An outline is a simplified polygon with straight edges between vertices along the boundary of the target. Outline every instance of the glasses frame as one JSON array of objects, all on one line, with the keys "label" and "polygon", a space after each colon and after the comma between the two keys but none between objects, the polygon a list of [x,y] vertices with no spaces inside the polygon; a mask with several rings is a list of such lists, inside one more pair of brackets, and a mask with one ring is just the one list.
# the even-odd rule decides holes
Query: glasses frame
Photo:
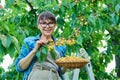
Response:
[{"label": "glasses frame", "polygon": [[49,26],[49,28],[53,28],[55,25],[56,24],[52,22],[46,23],[40,22],[38,23],[42,26],[40,27],[47,28],[45,27]]}]

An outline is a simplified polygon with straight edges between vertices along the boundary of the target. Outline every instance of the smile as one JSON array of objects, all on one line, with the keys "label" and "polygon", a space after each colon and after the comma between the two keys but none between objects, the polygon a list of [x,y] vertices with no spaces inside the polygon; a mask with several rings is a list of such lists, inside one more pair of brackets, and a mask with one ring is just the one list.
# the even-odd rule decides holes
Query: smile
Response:
[{"label": "smile", "polygon": [[51,32],[51,30],[43,30],[46,32]]}]

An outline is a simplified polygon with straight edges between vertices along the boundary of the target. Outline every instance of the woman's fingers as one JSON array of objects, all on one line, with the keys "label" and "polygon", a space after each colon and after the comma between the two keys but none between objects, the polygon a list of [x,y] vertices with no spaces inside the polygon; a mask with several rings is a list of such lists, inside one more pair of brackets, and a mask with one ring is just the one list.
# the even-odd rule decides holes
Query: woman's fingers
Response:
[{"label": "woman's fingers", "polygon": [[41,40],[36,42],[40,45],[43,45],[47,43],[49,41],[45,41]]},{"label": "woman's fingers", "polygon": [[36,44],[35,49],[37,52],[39,48],[44,45],[48,43],[48,40],[47,39],[43,40],[42,41],[41,39],[37,41]]}]

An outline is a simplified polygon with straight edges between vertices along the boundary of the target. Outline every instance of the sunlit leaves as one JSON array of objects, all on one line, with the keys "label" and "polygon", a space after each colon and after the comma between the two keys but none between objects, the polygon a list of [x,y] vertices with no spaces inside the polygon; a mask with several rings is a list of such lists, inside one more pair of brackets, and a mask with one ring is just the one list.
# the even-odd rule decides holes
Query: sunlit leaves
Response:
[{"label": "sunlit leaves", "polygon": [[41,47],[36,54],[37,58],[40,63],[45,61],[47,57],[48,53],[48,49],[47,45],[45,45]]},{"label": "sunlit leaves", "polygon": [[17,39],[15,38],[17,37],[11,36],[12,42],[14,45],[13,45],[18,52],[19,52],[20,48],[19,47],[19,43]]},{"label": "sunlit leaves", "polygon": [[117,4],[115,8],[116,14],[117,12],[119,16],[120,14],[120,4]]},{"label": "sunlit leaves", "polygon": [[50,50],[50,53],[53,59],[56,60],[57,59],[55,50],[54,49],[54,48]]},{"label": "sunlit leaves", "polygon": [[6,24],[1,24],[4,22],[0,21],[0,25],[1,23],[0,27],[1,29],[0,30],[4,33],[8,33],[10,29],[9,28]]},{"label": "sunlit leaves", "polygon": [[[11,57],[14,57],[14,54],[16,54],[15,56],[19,54],[20,45],[22,44],[24,38],[28,37],[26,36],[36,35],[40,33],[38,29],[37,28],[37,15],[43,11],[50,11],[55,14],[55,15],[57,19],[57,30],[55,31],[55,35],[58,39],[62,37],[66,39],[70,37],[70,36],[74,34],[74,28],[79,28],[80,33],[76,35],[78,36],[76,37],[72,37],[76,40],[76,44],[72,45],[73,46],[67,45],[67,54],[70,55],[74,52],[78,52],[77,50],[82,47],[86,49],[89,54],[91,58],[91,61],[95,75],[96,79],[100,80],[102,75],[102,79],[114,79],[114,78],[113,74],[110,75],[105,72],[105,68],[108,63],[112,60],[112,54],[115,54],[120,55],[120,46],[119,48],[120,40],[119,38],[120,34],[120,17],[120,9],[119,0],[29,0],[27,1],[31,4],[31,8],[25,0],[6,0],[6,3],[5,8],[0,9],[0,56],[2,56],[6,54],[10,54]],[[41,56],[42,53],[45,53],[44,57],[45,56],[42,60],[46,57],[46,53],[47,53],[46,48],[42,48],[44,49],[40,52],[39,50],[37,56]],[[107,48],[107,50],[103,52],[99,52],[98,47],[102,47]],[[85,71],[83,71],[80,77],[82,79],[87,79],[85,78],[86,76],[84,75],[87,75]],[[101,43],[101,40],[105,40],[107,44],[106,46],[103,46],[103,43]],[[107,36],[104,34],[106,29],[108,32]],[[19,76],[18,74],[17,79],[19,79],[20,75]],[[59,29],[60,30],[62,31],[60,33]],[[3,60],[0,57],[1,61]],[[53,53],[53,57],[55,56]]]},{"label": "sunlit leaves", "polygon": [[2,62],[3,58],[2,56],[5,55],[4,52],[4,48],[0,40],[0,64]]},{"label": "sunlit leaves", "polygon": [[83,39],[82,35],[79,35],[77,41],[76,40],[77,44],[78,44],[82,46],[84,45],[82,45],[83,43]]},{"label": "sunlit leaves", "polygon": [[120,23],[118,22],[120,18],[119,17],[119,16],[114,13],[109,16],[111,16],[111,20],[114,26],[118,25]]},{"label": "sunlit leaves", "polygon": [[9,48],[11,43],[11,39],[9,35],[2,35],[0,38],[3,46],[6,48]]}]

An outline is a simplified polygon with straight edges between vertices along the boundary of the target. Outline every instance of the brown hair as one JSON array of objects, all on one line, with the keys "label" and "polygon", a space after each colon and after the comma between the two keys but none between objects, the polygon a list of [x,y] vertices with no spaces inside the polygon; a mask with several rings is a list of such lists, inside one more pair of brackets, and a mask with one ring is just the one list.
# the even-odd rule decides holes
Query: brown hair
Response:
[{"label": "brown hair", "polygon": [[51,12],[45,11],[47,12],[42,12],[38,17],[37,24],[39,24],[40,20],[44,20],[48,19],[52,21],[52,22],[56,24],[56,19],[54,15],[54,14],[51,13]]}]

